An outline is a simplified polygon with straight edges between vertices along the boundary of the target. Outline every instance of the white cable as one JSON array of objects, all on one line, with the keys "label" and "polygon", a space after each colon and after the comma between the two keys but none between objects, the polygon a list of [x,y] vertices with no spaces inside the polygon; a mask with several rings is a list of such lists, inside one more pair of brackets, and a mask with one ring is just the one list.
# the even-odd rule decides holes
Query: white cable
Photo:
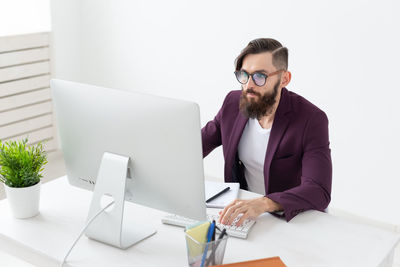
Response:
[{"label": "white cable", "polygon": [[101,210],[97,213],[90,219],[82,230],[79,235],[74,242],[71,247],[66,254],[62,261],[60,265],[60,267],[64,267],[63,266],[67,258],[76,244],[79,240],[83,234],[90,225],[94,220],[95,219],[105,210],[113,204],[114,204],[115,201],[112,201]]}]

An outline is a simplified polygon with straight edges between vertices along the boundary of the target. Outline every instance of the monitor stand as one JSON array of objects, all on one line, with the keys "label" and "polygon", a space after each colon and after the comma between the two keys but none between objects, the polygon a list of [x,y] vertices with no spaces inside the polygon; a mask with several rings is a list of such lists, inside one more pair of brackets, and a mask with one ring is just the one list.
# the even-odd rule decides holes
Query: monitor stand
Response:
[{"label": "monitor stand", "polygon": [[90,225],[85,232],[86,236],[92,239],[123,249],[127,248],[156,233],[156,231],[146,225],[137,225],[130,223],[123,230],[123,217],[125,197],[125,191],[129,158],[124,156],[104,152],[95,186],[92,200],[88,216],[88,221],[102,210],[101,201],[103,195],[110,196],[115,200],[111,210],[107,209],[100,214]]}]

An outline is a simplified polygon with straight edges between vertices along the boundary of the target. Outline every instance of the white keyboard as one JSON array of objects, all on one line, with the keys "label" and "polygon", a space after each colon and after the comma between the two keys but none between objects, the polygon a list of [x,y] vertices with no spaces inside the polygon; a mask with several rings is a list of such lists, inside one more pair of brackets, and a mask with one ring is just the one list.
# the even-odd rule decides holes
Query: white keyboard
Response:
[{"label": "white keyboard", "polygon": [[[239,227],[236,227],[236,223],[241,217],[237,217],[231,225],[226,225],[218,223],[218,215],[207,214],[207,219],[210,221],[214,220],[217,222],[216,225],[221,231],[225,228],[228,235],[234,237],[246,239],[250,230],[255,223],[255,220],[245,220],[243,224]],[[194,224],[198,222],[198,221],[177,215],[172,214],[168,214],[162,218],[162,223],[167,224],[183,227],[189,226]]]}]

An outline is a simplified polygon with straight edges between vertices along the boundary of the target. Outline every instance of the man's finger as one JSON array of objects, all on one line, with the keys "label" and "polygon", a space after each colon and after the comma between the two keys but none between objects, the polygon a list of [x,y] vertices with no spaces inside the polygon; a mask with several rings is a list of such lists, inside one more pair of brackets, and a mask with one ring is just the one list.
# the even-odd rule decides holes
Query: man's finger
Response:
[{"label": "man's finger", "polygon": [[217,221],[221,222],[221,220],[225,215],[228,209],[234,205],[233,201],[232,203],[231,203],[224,208],[219,214],[220,216],[219,215],[219,220]]},{"label": "man's finger", "polygon": [[244,221],[250,217],[250,216],[249,212],[245,212],[241,217],[237,223],[236,222],[236,226],[238,226],[238,227],[242,225]]},{"label": "man's finger", "polygon": [[248,207],[246,206],[242,206],[240,207],[235,209],[235,211],[230,215],[226,224],[229,225],[231,225],[239,215],[240,214],[245,213],[247,211]]},{"label": "man's finger", "polygon": [[222,219],[225,215],[228,209],[233,206],[237,204],[239,200],[240,199],[236,199],[233,201],[224,208],[219,214],[220,216],[218,222],[221,223],[222,221]]},{"label": "man's finger", "polygon": [[226,224],[227,225],[231,217],[231,214],[235,212],[236,209],[240,207],[241,206],[237,204],[235,205],[234,205],[229,208],[228,209],[226,213],[222,216],[221,221],[222,224]]}]

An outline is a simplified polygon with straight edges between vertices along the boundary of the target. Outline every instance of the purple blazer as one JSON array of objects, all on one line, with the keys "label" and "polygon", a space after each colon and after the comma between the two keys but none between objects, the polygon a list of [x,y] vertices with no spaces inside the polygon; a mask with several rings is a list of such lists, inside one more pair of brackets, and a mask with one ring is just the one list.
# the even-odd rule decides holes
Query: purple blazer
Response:
[{"label": "purple blazer", "polygon": [[[311,209],[323,211],[328,205],[330,200],[332,177],[332,167],[329,144],[328,127],[328,119],[324,112],[302,97],[283,88],[280,101],[275,116],[271,131],[264,163],[264,179],[266,196],[279,203],[283,206],[285,219],[289,221],[299,213]],[[238,156],[238,145],[248,119],[239,110],[240,89],[229,93],[226,97],[222,107],[214,119],[206,124],[202,129],[203,158],[205,157],[215,148],[222,145],[225,162],[224,173],[225,182],[239,182],[242,189],[247,189],[247,184],[244,175],[244,167]]]}]

